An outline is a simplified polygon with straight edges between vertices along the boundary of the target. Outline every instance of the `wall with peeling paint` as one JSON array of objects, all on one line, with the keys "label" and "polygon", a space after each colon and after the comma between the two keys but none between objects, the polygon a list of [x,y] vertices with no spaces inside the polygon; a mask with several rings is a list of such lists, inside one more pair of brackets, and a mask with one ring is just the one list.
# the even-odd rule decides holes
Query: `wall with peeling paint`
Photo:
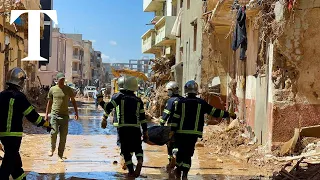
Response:
[{"label": "wall with peeling paint", "polygon": [[320,97],[320,49],[318,44],[320,40],[320,18],[320,0],[309,1],[299,0],[294,12],[294,20],[285,27],[283,36],[276,42],[276,48],[274,54],[275,60],[273,64],[273,85],[274,91],[273,98],[274,102],[273,107],[273,141],[288,141],[293,134],[294,128],[320,124],[320,100],[319,95]]}]

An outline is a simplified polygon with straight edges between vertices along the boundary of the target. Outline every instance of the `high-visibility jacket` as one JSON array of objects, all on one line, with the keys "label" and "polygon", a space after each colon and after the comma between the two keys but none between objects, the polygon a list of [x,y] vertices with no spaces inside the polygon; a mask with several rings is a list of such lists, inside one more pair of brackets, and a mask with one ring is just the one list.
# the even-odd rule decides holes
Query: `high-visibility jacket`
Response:
[{"label": "high-visibility jacket", "polygon": [[176,106],[179,100],[183,98],[182,96],[178,95],[173,95],[173,96],[169,98],[167,102],[164,110],[163,111],[162,116],[160,120],[161,125],[162,124],[165,124],[167,121],[167,125],[170,126],[175,125],[173,124],[172,123],[172,119],[174,112]]},{"label": "high-visibility jacket", "polygon": [[46,121],[36,112],[34,108],[29,102],[24,94],[18,90],[10,88],[1,92],[0,95],[0,137],[11,136],[22,137],[23,133],[23,118],[24,116],[31,122],[38,126],[42,126]]},{"label": "high-visibility jacket", "polygon": [[109,103],[106,103],[102,101],[100,104],[103,108],[105,111],[105,115],[108,116],[114,108],[118,107],[119,105],[118,112],[119,113],[118,120],[119,120],[118,125],[119,128],[124,127],[134,127],[138,128],[142,127],[144,132],[147,131],[147,121],[145,116],[144,105],[141,99],[135,96],[133,92],[127,92],[123,93],[119,93],[112,97]]},{"label": "high-visibility jacket", "polygon": [[216,108],[210,105],[205,101],[202,99],[195,97],[187,97],[182,99],[177,103],[177,107],[173,116],[173,122],[174,126],[171,126],[171,130],[176,132],[178,134],[192,134],[197,135],[201,138],[203,133],[204,119],[204,114],[208,114],[214,117],[219,118],[224,118],[229,117],[229,113],[225,111]]},{"label": "high-visibility jacket", "polygon": [[[119,106],[117,106],[114,111],[113,122],[113,126],[118,127],[119,120],[120,116],[119,111]],[[112,96],[112,98],[115,98],[119,93],[123,93],[122,94],[126,92],[123,90],[119,90],[121,91],[117,93]],[[104,116],[106,120],[108,116],[105,112],[104,115]]]}]

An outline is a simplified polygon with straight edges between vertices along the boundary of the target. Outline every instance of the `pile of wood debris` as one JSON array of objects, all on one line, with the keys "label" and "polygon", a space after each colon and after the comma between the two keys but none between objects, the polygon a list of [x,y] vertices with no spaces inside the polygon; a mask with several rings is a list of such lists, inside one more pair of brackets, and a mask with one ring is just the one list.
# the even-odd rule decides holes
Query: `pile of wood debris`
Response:
[{"label": "pile of wood debris", "polygon": [[152,69],[152,70],[154,73],[151,77],[151,81],[156,83],[158,87],[158,85],[162,85],[169,81],[171,78],[170,76],[171,68],[175,63],[175,58],[176,57],[172,56],[168,58],[156,58],[155,60],[151,60],[153,64]]},{"label": "pile of wood debris", "polygon": [[161,115],[163,110],[164,110],[166,103],[169,98],[166,92],[165,91],[165,86],[163,85],[161,86],[159,86],[155,91],[151,93],[150,97],[145,97],[144,100],[145,102],[149,102],[148,106],[146,109],[146,115],[149,116],[149,119],[159,118]]},{"label": "pile of wood debris", "polygon": [[31,104],[35,107],[38,112],[45,112],[46,108],[47,99],[48,91],[42,88],[36,87],[31,87],[28,91],[27,89],[26,95]]}]

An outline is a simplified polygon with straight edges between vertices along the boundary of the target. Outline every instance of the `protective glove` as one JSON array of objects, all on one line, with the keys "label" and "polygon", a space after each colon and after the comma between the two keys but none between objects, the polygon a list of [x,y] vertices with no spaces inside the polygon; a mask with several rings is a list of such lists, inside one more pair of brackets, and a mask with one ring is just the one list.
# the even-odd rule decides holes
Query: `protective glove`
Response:
[{"label": "protective glove", "polygon": [[105,129],[107,126],[107,122],[105,118],[103,118],[101,122],[101,128]]},{"label": "protective glove", "polygon": [[148,132],[147,131],[143,133],[143,140],[144,142],[148,142],[149,140]]},{"label": "protective glove", "polygon": [[236,119],[237,117],[237,115],[233,112],[229,112],[229,117],[233,118],[231,119]]},{"label": "protective glove", "polygon": [[47,128],[47,132],[51,132],[49,131],[54,130],[54,128],[52,128],[50,122],[49,121],[45,121],[45,124],[44,122],[43,127]]}]

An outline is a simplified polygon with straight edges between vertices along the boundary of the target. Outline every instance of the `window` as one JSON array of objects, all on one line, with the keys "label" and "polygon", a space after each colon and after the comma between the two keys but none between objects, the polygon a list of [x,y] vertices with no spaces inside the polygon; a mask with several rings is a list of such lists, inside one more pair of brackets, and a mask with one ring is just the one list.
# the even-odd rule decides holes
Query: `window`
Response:
[{"label": "window", "polygon": [[194,24],[194,33],[193,46],[193,51],[196,51],[197,47],[197,24]]},{"label": "window", "polygon": [[78,64],[74,62],[72,64],[72,70],[74,71],[78,71]]},{"label": "window", "polygon": [[180,3],[180,8],[184,7],[183,6],[183,0],[181,0]]},{"label": "window", "polygon": [[76,47],[73,51],[73,55],[76,56],[78,56],[78,49]]},{"label": "window", "polygon": [[190,0],[187,0],[187,9],[190,9]]}]

